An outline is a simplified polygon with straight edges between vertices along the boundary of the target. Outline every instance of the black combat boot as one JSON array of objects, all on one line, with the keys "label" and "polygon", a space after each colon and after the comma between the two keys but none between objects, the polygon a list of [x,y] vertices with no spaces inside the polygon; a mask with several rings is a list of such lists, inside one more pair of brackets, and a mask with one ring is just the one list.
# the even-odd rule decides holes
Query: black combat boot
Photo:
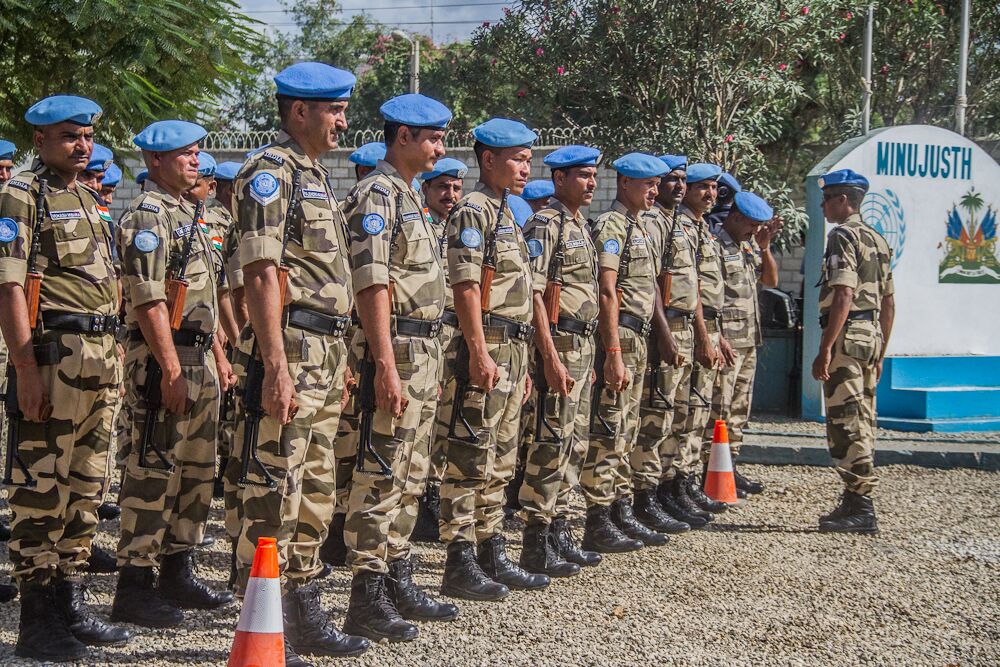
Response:
[{"label": "black combat boot", "polygon": [[680,505],[674,495],[674,487],[673,480],[664,480],[658,485],[656,494],[658,501],[665,512],[675,519],[688,524],[693,529],[700,529],[706,525],[707,521],[703,516],[689,512]]},{"label": "black combat boot", "polygon": [[108,624],[90,614],[84,605],[83,598],[85,588],[82,584],[65,579],[57,579],[53,584],[53,593],[58,609],[71,633],[83,644],[93,646],[121,646],[128,642],[130,635],[126,629]]},{"label": "black combat boot", "polygon": [[85,571],[94,574],[109,574],[117,571],[117,562],[115,556],[92,542],[91,547],[91,552],[88,558]]},{"label": "black combat boot", "polygon": [[498,601],[508,596],[510,592],[508,587],[491,579],[480,566],[475,557],[474,546],[466,541],[454,541],[447,546],[447,555],[441,590],[442,595],[463,599],[482,601]]},{"label": "black combat boot", "polygon": [[149,567],[126,566],[121,569],[111,611],[110,619],[115,622],[126,622],[145,627],[158,628],[176,627],[184,621],[183,612],[173,603],[163,598],[154,583],[156,578],[153,568]]},{"label": "black combat boot", "polygon": [[119,518],[122,510],[118,504],[111,502],[105,502],[97,507],[97,514],[101,520],[110,521]]},{"label": "black combat boot", "polygon": [[229,577],[227,583],[227,589],[231,591],[235,591],[237,581],[239,574],[239,566],[237,554],[238,544],[238,538],[231,540],[230,566],[229,573]]},{"label": "black combat boot", "polygon": [[0,583],[0,603],[5,603],[14,600],[17,596],[18,591],[17,586],[13,583],[7,582],[9,583]]},{"label": "black combat boot", "polygon": [[519,498],[519,493],[524,481],[525,471],[524,465],[518,465],[511,480],[508,484],[505,490],[505,497],[504,514],[507,519],[512,518],[522,507]]},{"label": "black combat boot", "polygon": [[671,489],[673,497],[684,512],[701,517],[707,524],[714,520],[715,515],[701,508],[695,500],[688,493],[689,487],[688,480],[685,475],[677,474],[671,481]]},{"label": "black combat boot", "polygon": [[68,626],[56,603],[53,586],[30,581],[21,583],[21,599],[18,635],[14,652],[15,656],[42,661],[61,662],[83,659],[88,653],[86,646],[75,637]]},{"label": "black combat boot", "polygon": [[663,510],[659,502],[655,490],[637,490],[634,495],[633,502],[633,511],[636,519],[649,528],[662,533],[675,534],[686,532],[691,529],[690,524],[675,519]]},{"label": "black combat boot", "polygon": [[544,574],[554,578],[560,578],[574,576],[580,572],[580,566],[574,563],[569,562],[560,556],[557,550],[553,548],[553,542],[550,538],[550,526],[543,524],[529,524],[524,527],[522,543],[522,549],[519,561],[520,567],[529,573]]},{"label": "black combat boot", "polygon": [[819,523],[822,524],[838,520],[844,516],[848,511],[850,507],[850,503],[846,489],[839,499],[836,507],[829,513],[819,517]]},{"label": "black combat boot", "polygon": [[402,618],[389,595],[385,574],[375,572],[363,571],[354,575],[344,627],[346,632],[368,638],[375,641],[386,639],[392,642],[410,641],[418,637],[418,628]]},{"label": "black combat boot", "polygon": [[418,513],[415,526],[411,534],[411,540],[418,542],[439,542],[440,492],[440,484],[428,482],[423,496],[418,502]]},{"label": "black combat boot", "polygon": [[626,498],[619,498],[612,504],[610,515],[614,524],[629,538],[641,541],[646,546],[665,546],[669,540],[667,536],[647,528],[635,518],[630,501]]},{"label": "black combat boot", "polygon": [[313,663],[309,662],[297,654],[289,642],[287,633],[283,635],[283,639],[285,659],[285,667],[316,667]]},{"label": "black combat boot", "polygon": [[173,602],[182,609],[215,609],[226,605],[234,600],[233,593],[228,590],[214,591],[193,575],[193,553],[189,550],[183,552],[167,555],[162,558],[159,581],[160,594],[167,600]]},{"label": "black combat boot", "polygon": [[568,519],[564,516],[557,516],[553,521],[549,529],[549,536],[557,553],[566,560],[582,567],[592,567],[600,564],[603,558],[599,553],[582,549],[577,545],[569,524]]},{"label": "black combat boot", "polygon": [[339,513],[334,515],[329,529],[329,533],[326,539],[319,549],[319,558],[324,562],[334,566],[345,566],[347,558],[347,549],[344,537],[344,528],[347,514]]},{"label": "black combat boot", "polygon": [[685,490],[688,497],[690,498],[703,510],[714,514],[726,511],[730,507],[726,503],[712,499],[705,494],[702,488],[702,484],[698,483],[694,475],[686,476],[686,485]]},{"label": "black combat boot", "polygon": [[846,490],[840,506],[832,514],[834,518],[829,518],[831,514],[821,518],[819,525],[820,532],[835,532],[874,535],[878,533],[877,521],[872,499],[868,496],[863,496]]},{"label": "black combat boot", "polygon": [[736,487],[738,492],[741,490],[749,494],[761,494],[765,488],[763,483],[751,480],[742,475],[739,471],[734,461],[733,468],[734,476]]},{"label": "black combat boot", "polygon": [[593,505],[588,508],[582,547],[587,550],[603,553],[624,553],[638,550],[643,547],[643,541],[627,537],[611,520],[610,506]]},{"label": "black combat boot", "polygon": [[458,617],[459,610],[456,605],[438,602],[423,590],[417,586],[412,577],[412,561],[408,558],[389,562],[389,575],[387,579],[388,594],[401,616],[406,620],[425,621],[452,621]]},{"label": "black combat boot", "polygon": [[[331,625],[328,613],[322,609],[318,586],[314,582],[287,590],[282,597],[285,636],[295,653],[337,657],[348,657],[360,655],[370,647],[370,642],[356,632],[349,634],[342,633]],[[351,604],[353,608],[354,597],[352,592]]]},{"label": "black combat boot", "polygon": [[492,579],[507,586],[511,589],[528,590],[537,590],[546,588],[550,583],[550,578],[543,574],[531,574],[522,569],[508,558],[506,551],[506,539],[502,534],[497,533],[481,543],[478,548],[478,561],[484,572]]}]

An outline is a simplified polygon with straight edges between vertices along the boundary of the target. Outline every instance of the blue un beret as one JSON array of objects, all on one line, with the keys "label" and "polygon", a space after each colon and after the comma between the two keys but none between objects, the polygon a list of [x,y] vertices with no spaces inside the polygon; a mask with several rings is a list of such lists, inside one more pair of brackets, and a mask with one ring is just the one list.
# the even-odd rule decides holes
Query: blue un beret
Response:
[{"label": "blue un beret", "polygon": [[834,186],[857,187],[867,192],[869,188],[869,182],[867,178],[850,169],[843,169],[827,173],[818,180],[819,188],[823,189]]},{"label": "blue un beret", "polygon": [[521,122],[502,118],[493,118],[472,129],[472,133],[476,141],[493,148],[530,147],[538,138],[537,134]]},{"label": "blue un beret", "polygon": [[65,95],[58,95],[45,98],[37,102],[28,109],[24,117],[27,122],[34,126],[50,125],[62,122],[71,122],[81,126],[90,126],[99,118],[102,110],[98,104],[87,98]]},{"label": "blue un beret", "polygon": [[658,158],[665,163],[669,169],[671,171],[679,169],[686,169],[687,165],[687,157],[682,155],[663,154]]},{"label": "blue un beret", "polygon": [[535,180],[527,183],[520,197],[527,201],[541,199],[554,196],[554,183],[550,180]]},{"label": "blue un beret", "polygon": [[94,142],[91,156],[86,168],[87,171],[103,172],[107,170],[111,165],[114,157],[112,151],[106,147]]},{"label": "blue un beret", "polygon": [[215,176],[217,168],[217,161],[208,153],[203,151],[198,154],[199,163],[198,172],[199,177],[211,177]]},{"label": "blue un beret", "polygon": [[[238,162],[232,161],[225,161],[225,162],[217,164],[215,172],[215,177],[217,181],[234,181],[242,165]],[[205,153],[199,153],[199,160],[203,154]]]},{"label": "blue un beret", "polygon": [[662,176],[669,172],[666,164],[661,160],[649,154],[635,152],[624,155],[612,163],[613,168],[621,175],[631,178],[643,179]]},{"label": "blue un beret", "polygon": [[446,158],[439,159],[435,164],[432,171],[427,172],[420,174],[420,179],[426,182],[442,175],[448,175],[457,178],[464,178],[468,171],[468,167],[462,161],[452,158]]},{"label": "blue un beret", "polygon": [[135,179],[136,184],[141,186],[147,179],[148,175],[148,169],[142,169],[136,174]]},{"label": "blue un beret", "polygon": [[759,222],[766,222],[772,219],[774,214],[772,207],[761,197],[753,193],[741,191],[735,195],[734,204],[735,208],[746,217]]},{"label": "blue un beret", "polygon": [[418,94],[405,94],[392,98],[381,105],[380,112],[387,122],[420,128],[444,129],[452,118],[452,113],[445,105],[429,97]]},{"label": "blue un beret", "polygon": [[334,101],[345,100],[350,97],[356,81],[355,74],[318,62],[304,62],[292,65],[279,72],[274,78],[278,95],[296,99]]},{"label": "blue un beret", "polygon": [[688,166],[687,171],[687,183],[691,184],[707,180],[717,180],[722,173],[722,169],[717,165],[706,163],[696,163]]},{"label": "blue un beret", "polygon": [[530,204],[521,197],[516,195],[509,195],[507,200],[509,208],[518,227],[522,228],[533,213]]},{"label": "blue un beret", "polygon": [[553,169],[567,168],[577,166],[596,166],[598,160],[601,154],[600,150],[591,147],[579,145],[571,145],[559,148],[548,155],[543,159],[543,163]]},{"label": "blue un beret", "polygon": [[122,175],[121,169],[116,165],[112,163],[104,172],[103,178],[101,182],[102,187],[116,187],[120,182]]},{"label": "blue un beret", "polygon": [[187,121],[175,120],[155,121],[132,139],[141,150],[156,152],[167,152],[183,148],[196,143],[206,136],[206,130],[199,125]]},{"label": "blue un beret", "polygon": [[15,152],[16,152],[16,145],[9,141],[0,139],[0,159],[12,160]]},{"label": "blue un beret", "polygon": [[371,142],[363,145],[357,149],[349,156],[348,160],[353,163],[362,166],[371,167],[375,167],[378,160],[384,159],[386,154],[386,145],[382,142]]},{"label": "blue un beret", "polygon": [[736,178],[727,172],[723,172],[718,179],[719,184],[727,187],[732,192],[738,193],[742,191],[742,187]]}]

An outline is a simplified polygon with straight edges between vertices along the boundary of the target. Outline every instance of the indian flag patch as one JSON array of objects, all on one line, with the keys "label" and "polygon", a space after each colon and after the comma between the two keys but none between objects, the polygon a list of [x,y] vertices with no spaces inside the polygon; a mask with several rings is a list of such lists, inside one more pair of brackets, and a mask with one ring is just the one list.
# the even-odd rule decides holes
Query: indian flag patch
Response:
[{"label": "indian flag patch", "polygon": [[223,239],[219,236],[212,236],[211,240],[213,248],[217,250],[222,250],[223,246]]},{"label": "indian flag patch", "polygon": [[108,223],[112,222],[112,217],[107,206],[97,205],[96,209],[101,219]]},{"label": "indian flag patch", "polygon": [[209,233],[209,229],[207,224],[203,218],[199,218],[198,223],[199,226],[202,231],[207,234]]}]

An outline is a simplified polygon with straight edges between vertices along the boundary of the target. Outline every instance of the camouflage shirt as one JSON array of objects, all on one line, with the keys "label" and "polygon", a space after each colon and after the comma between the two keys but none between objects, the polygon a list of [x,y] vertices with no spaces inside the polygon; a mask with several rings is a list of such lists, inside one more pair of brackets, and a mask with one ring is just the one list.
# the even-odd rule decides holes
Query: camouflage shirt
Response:
[{"label": "camouflage shirt", "polygon": [[757,288],[762,268],[762,260],[759,247],[752,236],[749,241],[739,242],[732,238],[725,228],[719,228],[718,241],[721,250],[724,285],[723,335],[733,347],[744,348],[757,346],[763,343],[760,330]]},{"label": "camouflage shirt", "polygon": [[48,180],[48,193],[45,199],[45,216],[40,228],[40,247],[36,260],[36,271],[43,276],[40,292],[40,310],[109,315],[117,314],[119,307],[116,271],[112,256],[112,243],[110,227],[98,209],[98,195],[78,182],[74,189],[66,189],[62,180],[36,159],[30,170],[19,173],[5,184],[0,192],[0,238],[10,240],[0,240],[0,283],[24,284],[33,237],[40,178]]},{"label": "camouflage shirt", "polygon": [[478,182],[472,192],[461,199],[452,210],[448,219],[448,270],[452,286],[467,282],[479,284],[486,245],[491,235],[495,235],[496,247],[496,269],[491,288],[489,313],[520,322],[529,323],[532,317],[532,276],[525,239],[508,206],[501,221],[497,219],[501,200],[483,182]]},{"label": "camouflage shirt", "polygon": [[695,246],[695,255],[700,283],[700,293],[702,306],[721,312],[724,305],[724,286],[722,274],[720,249],[718,243],[708,230],[707,220],[700,219],[687,207],[682,204],[678,209],[679,214],[686,219],[685,226],[690,235],[689,239]]},{"label": "camouflage shirt", "polygon": [[[393,166],[384,160],[379,160],[375,169],[355,186],[346,198],[343,208],[350,236],[350,253],[353,270],[354,289],[358,292],[372,286],[393,284],[392,314],[426,320],[435,320],[441,317],[445,303],[445,280],[438,239],[433,226],[424,214],[421,199],[410,183],[405,182]],[[398,224],[398,233],[394,242],[390,240]],[[397,210],[397,201],[401,198],[402,205]]]},{"label": "camouflage shirt", "polygon": [[182,316],[181,329],[209,334],[216,330],[218,311],[216,292],[216,277],[210,242],[203,219],[196,225],[193,221],[195,206],[186,200],[176,198],[160,190],[153,180],[147,179],[145,191],[132,201],[119,219],[118,232],[118,246],[122,255],[126,322],[131,329],[139,328],[133,309],[147,303],[166,300],[165,282],[171,267],[181,256],[188,234],[195,233],[185,273],[188,285]]},{"label": "camouflage shirt", "polygon": [[227,273],[225,269],[226,263],[226,256],[224,252],[225,240],[231,228],[235,226],[235,222],[228,210],[215,199],[207,203],[204,218],[209,230],[208,233],[211,245],[214,267],[220,290],[228,291]]},{"label": "camouflage shirt", "polygon": [[[655,282],[658,271],[659,249],[649,235],[646,222],[649,215],[640,213],[641,221],[630,221],[626,208],[615,199],[610,210],[598,217],[593,226],[594,245],[597,249],[599,267],[620,272],[618,285],[622,292],[621,310],[647,322],[652,318],[655,296]],[[632,228],[627,267],[620,268],[621,257],[625,252],[624,244],[630,224]]]},{"label": "camouflage shirt", "polygon": [[222,254],[224,262],[224,268],[226,275],[225,281],[231,291],[243,287],[243,271],[240,262],[239,251],[240,229],[237,223],[231,224],[223,240],[223,245]]},{"label": "camouflage shirt", "polygon": [[820,284],[819,307],[821,315],[826,313],[832,305],[835,286],[842,285],[853,289],[854,294],[851,312],[860,311],[881,310],[882,297],[894,294],[891,266],[891,251],[883,236],[865,223],[859,214],[854,214],[828,234]]},{"label": "camouflage shirt", "polygon": [[452,290],[450,288],[450,278],[447,271],[447,218],[441,217],[429,209],[425,208],[425,214],[432,226],[437,240],[439,254],[441,258],[444,269],[445,285],[446,286],[445,295],[446,302],[445,309],[454,311],[454,298]]},{"label": "camouflage shirt", "polygon": [[[351,312],[353,301],[346,234],[343,217],[329,182],[326,168],[306,155],[294,140],[282,130],[274,142],[250,155],[237,176],[235,184],[238,223],[240,228],[239,253],[241,268],[263,259],[280,265],[283,260],[289,271],[286,305],[292,304],[331,315],[346,316]],[[299,202],[288,221],[287,216],[294,174],[297,170],[301,172]],[[290,224],[289,240],[282,256],[282,246],[286,224]]]},{"label": "camouflage shirt", "polygon": [[[672,275],[669,307],[693,313],[697,305],[698,293],[698,278],[695,262],[694,246],[691,241],[691,219],[662,207],[658,202],[653,211],[659,215],[648,217],[647,229],[654,241],[654,245],[661,250],[660,272],[666,266]],[[669,236],[670,244],[665,246],[664,241]]]},{"label": "camouflage shirt", "polygon": [[[574,217],[559,200],[553,197],[548,207],[531,216],[522,230],[526,239],[533,273],[533,288],[536,293],[543,293],[548,282],[549,268],[554,254],[561,242],[564,256],[561,272],[555,277],[562,282],[560,302],[560,315],[586,321],[598,319],[598,290],[596,260],[597,254],[587,228],[586,218],[579,212]],[[558,237],[561,218],[565,219],[562,238]]]}]

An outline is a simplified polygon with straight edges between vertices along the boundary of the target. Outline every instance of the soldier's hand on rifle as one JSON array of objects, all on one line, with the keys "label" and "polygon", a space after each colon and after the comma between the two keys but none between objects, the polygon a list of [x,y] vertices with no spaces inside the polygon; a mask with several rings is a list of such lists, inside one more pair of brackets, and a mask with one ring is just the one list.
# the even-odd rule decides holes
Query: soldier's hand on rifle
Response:
[{"label": "soldier's hand on rifle", "polygon": [[544,364],[544,369],[545,378],[551,390],[556,391],[562,396],[568,396],[573,387],[574,382],[564,364],[557,358],[552,358],[551,364],[547,359]]},{"label": "soldier's hand on rifle", "polygon": [[499,380],[499,371],[497,366],[493,359],[487,354],[478,354],[474,355],[470,354],[469,379],[470,385],[474,386],[486,391],[492,390],[496,385]]},{"label": "soldier's hand on rifle", "polygon": [[405,408],[406,402],[403,396],[401,381],[395,366],[389,367],[380,363],[376,362],[375,383],[376,407],[388,412],[397,418],[401,417]]},{"label": "soldier's hand on rifle", "polygon": [[174,414],[185,414],[189,411],[187,383],[179,368],[171,372],[164,370],[160,381],[161,397],[161,402],[164,408]]},{"label": "soldier's hand on rifle", "polygon": [[706,340],[696,343],[695,354],[696,359],[704,368],[713,368],[718,360],[718,353],[716,348],[710,341]]},{"label": "soldier's hand on rifle", "polygon": [[224,393],[236,385],[237,379],[232,367],[228,360],[224,355],[216,358],[217,367],[220,383],[221,392]]},{"label": "soldier's hand on rifle", "polygon": [[619,393],[625,390],[629,383],[627,374],[627,370],[623,362],[621,351],[608,351],[605,359],[604,368],[605,388],[615,393]]},{"label": "soldier's hand on rifle", "polygon": [[684,362],[684,358],[679,352],[679,348],[673,336],[668,332],[657,332],[657,343],[661,359],[667,364],[674,367],[680,367]]},{"label": "soldier's hand on rifle", "polygon": [[267,414],[284,425],[290,422],[296,412],[294,383],[286,367],[272,370],[266,368],[262,385],[262,406]]},{"label": "soldier's hand on rifle", "polygon": [[52,409],[46,389],[37,365],[31,364],[17,368],[17,387],[19,408],[25,419],[32,422],[45,422],[51,415]]}]

